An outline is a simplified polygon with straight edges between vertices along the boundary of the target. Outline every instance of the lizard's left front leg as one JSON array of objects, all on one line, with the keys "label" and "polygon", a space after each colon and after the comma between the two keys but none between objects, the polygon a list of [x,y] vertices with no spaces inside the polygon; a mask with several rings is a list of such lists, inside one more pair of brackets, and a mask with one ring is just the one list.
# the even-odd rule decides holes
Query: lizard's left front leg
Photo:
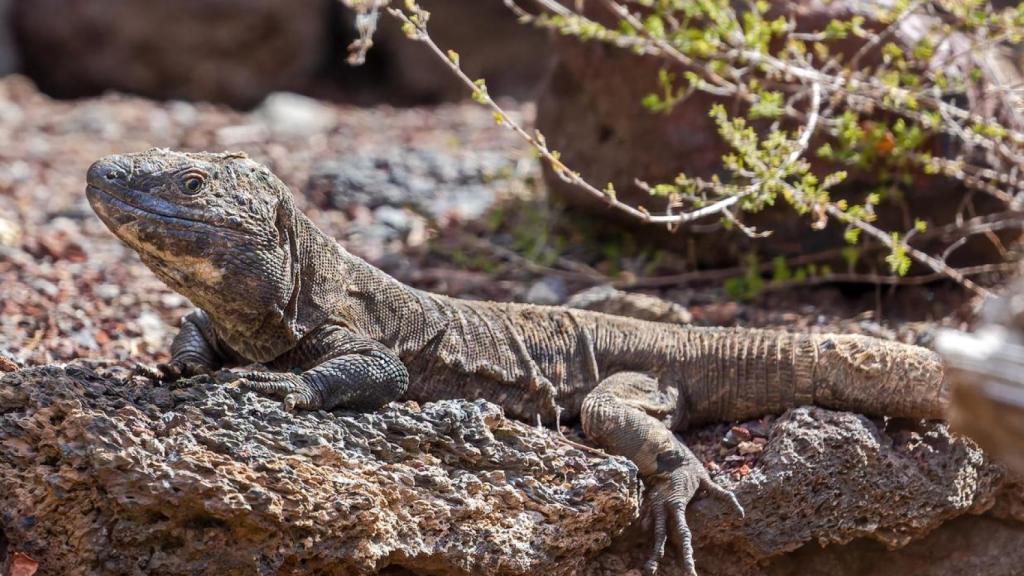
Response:
[{"label": "lizard's left front leg", "polygon": [[238,384],[248,389],[282,399],[287,410],[299,409],[308,410],[343,408],[374,410],[402,396],[408,387],[408,372],[401,360],[387,347],[371,339],[360,336],[336,326],[328,326],[308,334],[296,348],[277,360],[275,364],[305,368],[302,373],[282,372],[244,372],[239,374]]},{"label": "lizard's left front leg", "polygon": [[582,426],[588,437],[611,453],[627,457],[635,463],[648,486],[647,507],[654,520],[654,542],[651,556],[645,566],[645,574],[654,574],[663,556],[669,535],[673,533],[680,546],[685,569],[688,574],[695,575],[691,536],[685,517],[687,505],[700,489],[728,500],[742,516],[743,510],[733,494],[716,484],[698,459],[675,435],[663,421],[672,417],[678,408],[676,390],[661,387],[656,379],[642,373],[624,372],[609,376],[585,397],[581,411]]}]

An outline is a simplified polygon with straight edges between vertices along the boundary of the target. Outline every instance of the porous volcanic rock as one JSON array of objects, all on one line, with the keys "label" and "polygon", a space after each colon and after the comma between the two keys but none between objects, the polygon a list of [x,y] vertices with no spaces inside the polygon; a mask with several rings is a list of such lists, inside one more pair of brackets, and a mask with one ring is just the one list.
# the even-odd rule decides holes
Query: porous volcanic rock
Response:
[{"label": "porous volcanic rock", "polygon": [[214,101],[251,107],[272,91],[288,88],[307,79],[323,61],[329,40],[329,0],[90,0],[86,2],[66,2],[62,0],[36,0],[14,3],[12,21],[25,71],[49,94],[65,97],[77,97],[114,89],[158,98]]},{"label": "porous volcanic rock", "polygon": [[[212,573],[369,573],[388,566],[415,573],[562,574],[618,574],[641,567],[650,549],[650,535],[641,521],[629,526],[641,505],[635,468],[625,461],[578,450],[550,431],[504,419],[499,408],[484,401],[443,401],[429,404],[395,403],[377,413],[321,412],[289,414],[276,402],[221,384],[227,373],[166,386],[129,376],[126,369],[74,365],[28,368],[0,377],[0,530],[11,557],[15,552],[39,562],[43,574]],[[919,566],[928,574],[949,574],[939,564],[967,568],[1000,556],[1018,558],[1024,532],[1017,514],[971,516],[992,509],[1019,510],[1021,495],[970,441],[951,437],[945,425],[876,420],[807,406],[775,418],[741,424],[762,448],[739,468],[718,424],[684,435],[703,461],[726,472],[717,479],[734,490],[748,513],[743,519],[716,499],[698,499],[688,509],[701,575],[789,574],[820,561],[849,569],[835,574],[904,574],[897,567]],[[679,564],[671,552],[661,574],[680,574]],[[964,542],[964,555],[952,557],[943,546]],[[843,560],[864,552],[863,561]]]},{"label": "porous volcanic rock", "polygon": [[[753,464],[726,477],[724,484],[734,490],[747,513],[742,519],[718,499],[699,499],[689,506],[688,515],[696,549],[695,557],[700,575],[726,576],[784,574],[786,566],[814,566],[813,558],[844,558],[844,551],[866,549],[884,557],[880,550],[897,550],[924,538],[951,519],[992,510],[1001,495],[1016,501],[1021,497],[1009,493],[1003,469],[989,462],[973,442],[951,436],[946,425],[935,423],[916,425],[897,421],[881,422],[850,413],[807,407],[789,410],[770,425],[764,446]],[[587,567],[587,574],[600,575],[640,568],[650,550],[649,537],[638,524]],[[722,458],[722,446],[716,442],[708,444],[711,428],[685,435],[703,459],[727,462],[737,456]],[[1015,547],[1024,544],[1024,525],[1010,521],[1005,532],[1017,536],[1002,538],[1008,554],[1016,554]],[[884,560],[875,559],[873,574],[896,576],[911,573],[887,566]],[[660,575],[684,575],[677,563],[667,563]],[[984,533],[992,523],[965,523]],[[964,537],[978,546],[988,545],[981,539]],[[895,553],[894,558],[907,558],[910,553]],[[935,538],[935,542],[948,541],[948,536]],[[947,554],[936,554],[936,564]],[[837,571],[839,575],[865,573]],[[744,427],[755,430],[759,422]],[[934,570],[929,574],[953,574]],[[918,566],[932,566],[920,560]]]},{"label": "porous volcanic rock", "polygon": [[211,574],[368,573],[392,564],[420,572],[511,574],[567,573],[603,547],[635,517],[639,501],[636,467],[622,459],[590,455],[568,445],[551,432],[504,419],[499,408],[483,401],[445,401],[427,405],[395,404],[375,414],[335,413],[288,414],[278,403],[208,381],[177,389],[155,386],[141,378],[101,376],[86,367],[41,367],[4,375],[0,383],[0,526],[13,550],[38,560],[44,574],[109,573]]}]

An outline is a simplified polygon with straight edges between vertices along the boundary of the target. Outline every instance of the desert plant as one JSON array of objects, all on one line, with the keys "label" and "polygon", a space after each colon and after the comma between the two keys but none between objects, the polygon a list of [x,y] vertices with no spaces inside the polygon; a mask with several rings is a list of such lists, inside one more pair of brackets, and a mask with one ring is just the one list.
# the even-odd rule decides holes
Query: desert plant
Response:
[{"label": "desert plant", "polygon": [[[508,126],[528,142],[559,177],[641,221],[675,228],[713,217],[754,237],[768,234],[744,224],[743,216],[782,201],[819,229],[832,220],[844,225],[851,246],[873,241],[886,249],[885,261],[896,277],[907,275],[913,260],[977,293],[990,294],[945,259],[971,236],[1022,225],[1017,198],[1024,186],[1017,174],[1024,163],[1024,134],[1020,130],[1021,86],[994,84],[986,70],[1000,54],[1012,60],[1012,50],[1024,37],[1024,10],[1017,7],[995,9],[989,2],[941,0],[878,2],[871,7],[870,20],[857,14],[831,20],[819,30],[801,30],[787,4],[759,0],[736,3],[725,0],[593,0],[605,13],[593,16],[580,1],[533,0],[528,10],[519,0],[503,0],[522,22],[588,41],[603,42],[665,63],[658,77],[659,92],[648,95],[642,103],[654,113],[668,112],[697,91],[735,102],[730,112],[719,103],[708,109],[730,151],[722,159],[727,176],[704,179],[680,173],[672,182],[635,184],[666,201],[664,214],[620,202],[612,185],[593,185],[580,172],[562,162],[541,133],[521,128],[488,93],[485,80],[471,78],[461,69],[458,53],[440,48],[428,34],[429,13],[412,0],[393,6],[386,0],[343,0],[360,13],[360,39],[352,47],[353,60],[358,62],[369,47],[378,12],[385,10],[400,22],[408,38],[424,43],[470,91],[474,100],[492,109],[496,122]],[[945,250],[929,252],[914,246],[911,240],[929,235],[928,224],[918,218],[908,230],[883,230],[876,222],[884,197],[873,192],[857,203],[834,192],[847,175],[846,169],[871,170],[897,182],[908,182],[914,172],[957,179],[968,189],[994,196],[1006,209],[983,217],[963,218],[942,230],[943,238],[951,238]],[[916,36],[908,37],[901,28],[914,17]],[[934,153],[936,139],[954,143]]]}]

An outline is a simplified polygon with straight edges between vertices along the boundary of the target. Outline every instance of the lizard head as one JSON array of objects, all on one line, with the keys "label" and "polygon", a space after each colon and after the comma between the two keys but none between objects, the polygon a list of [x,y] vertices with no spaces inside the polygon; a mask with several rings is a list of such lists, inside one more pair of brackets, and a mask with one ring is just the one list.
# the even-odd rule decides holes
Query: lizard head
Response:
[{"label": "lizard head", "polygon": [[96,161],[88,170],[86,193],[91,206],[108,228],[139,255],[143,262],[167,284],[219,320],[236,326],[238,331],[251,333],[275,319],[286,318],[296,290],[296,211],[290,191],[270,170],[242,154],[182,153],[158,148],[144,152],[109,156]]}]

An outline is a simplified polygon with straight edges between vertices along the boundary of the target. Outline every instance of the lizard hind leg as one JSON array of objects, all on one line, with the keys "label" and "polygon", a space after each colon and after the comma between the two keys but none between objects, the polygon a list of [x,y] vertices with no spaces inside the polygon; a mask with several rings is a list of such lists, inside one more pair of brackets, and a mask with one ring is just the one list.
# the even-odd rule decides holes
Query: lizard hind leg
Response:
[{"label": "lizard hind leg", "polygon": [[652,553],[644,568],[645,574],[655,574],[663,557],[667,540],[671,538],[678,547],[687,574],[695,575],[692,539],[685,515],[687,505],[701,489],[714,496],[724,498],[743,516],[743,508],[732,493],[714,483],[701,462],[675,435],[665,423],[675,415],[678,405],[675,389],[661,386],[657,380],[645,374],[632,372],[621,372],[608,377],[585,397],[581,411],[581,419],[584,431],[592,440],[611,453],[627,457],[636,464],[648,487],[646,498],[646,511],[654,520],[654,537]]}]

